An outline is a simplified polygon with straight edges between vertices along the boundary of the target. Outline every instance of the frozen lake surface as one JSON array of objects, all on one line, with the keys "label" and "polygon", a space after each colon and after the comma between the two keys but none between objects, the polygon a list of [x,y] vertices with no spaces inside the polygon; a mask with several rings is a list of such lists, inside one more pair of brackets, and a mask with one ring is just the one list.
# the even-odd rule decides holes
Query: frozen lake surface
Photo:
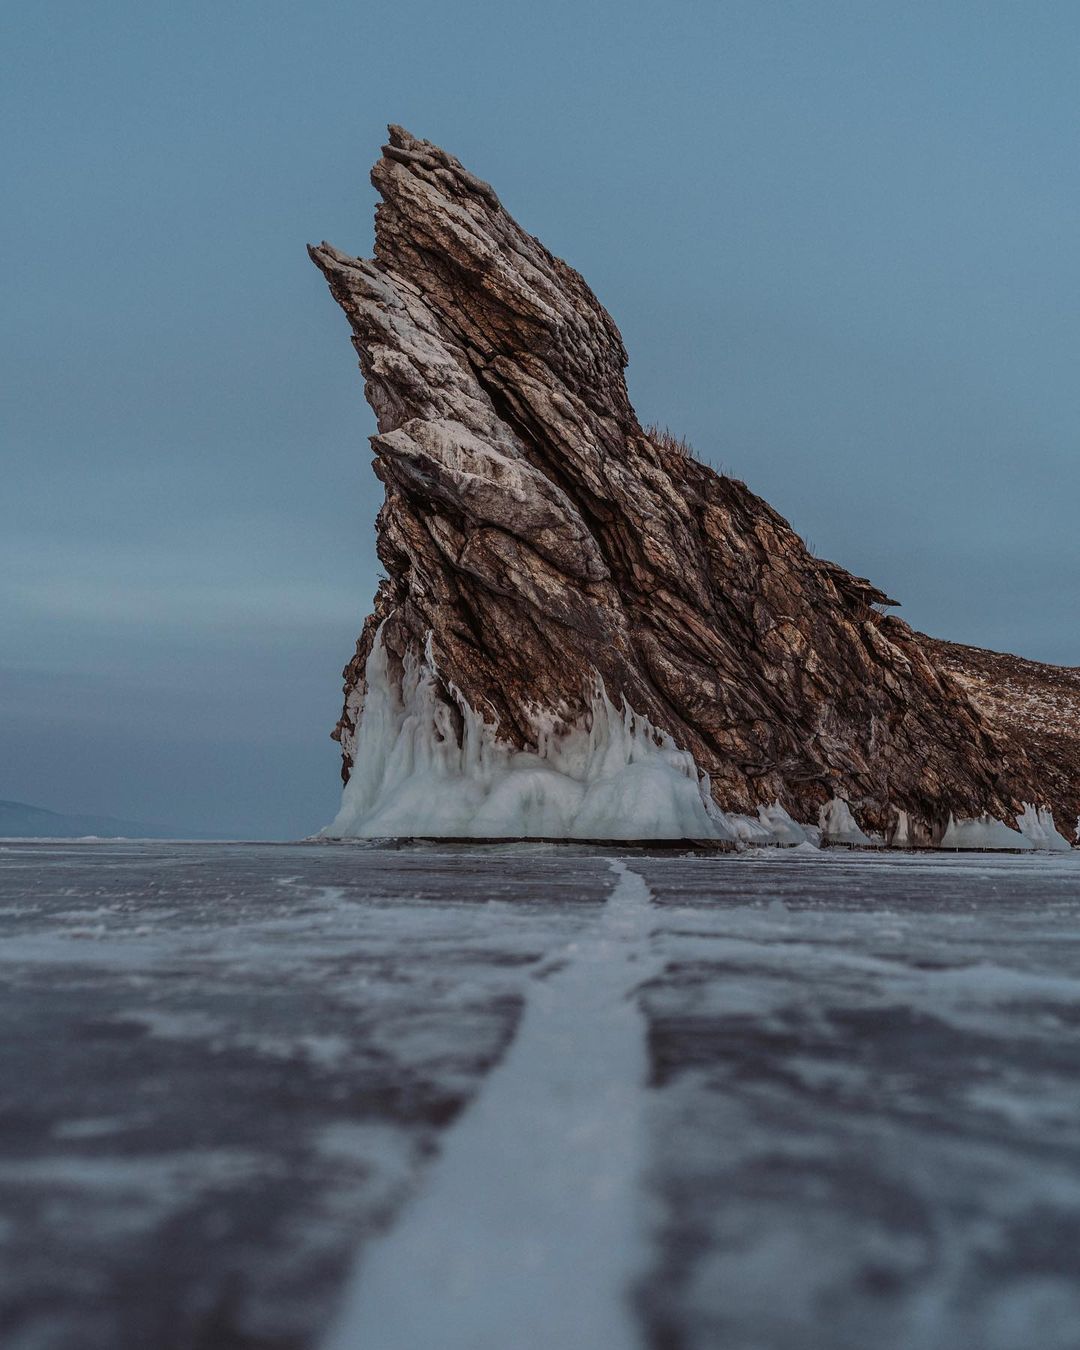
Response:
[{"label": "frozen lake surface", "polygon": [[1052,857],[766,853],[711,857],[536,846],[387,849],[375,846],[0,843],[0,1341],[5,1350],[559,1350],[1027,1350],[1075,1350],[1080,1341],[1080,854]]}]

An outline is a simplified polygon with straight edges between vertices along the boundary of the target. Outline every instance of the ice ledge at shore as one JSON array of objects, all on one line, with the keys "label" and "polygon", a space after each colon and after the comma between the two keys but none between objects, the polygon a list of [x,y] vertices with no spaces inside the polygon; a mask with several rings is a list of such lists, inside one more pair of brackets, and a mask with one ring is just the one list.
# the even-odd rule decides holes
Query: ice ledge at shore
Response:
[{"label": "ice ledge at shore", "polygon": [[590,727],[567,726],[539,711],[534,720],[536,751],[521,751],[497,738],[497,728],[484,720],[450,684],[444,684],[456,701],[461,726],[440,693],[430,640],[423,661],[407,656],[401,682],[392,678],[380,634],[366,663],[364,705],[357,731],[353,767],[337,818],[322,834],[332,837],[534,837],[591,839],[688,838],[736,842],[739,836],[712,800],[707,779],[700,778],[692,756],[632,709],[616,710],[599,680],[593,688]]},{"label": "ice ledge at shore", "polygon": [[1072,845],[1056,828],[1052,812],[1025,802],[1023,812],[1016,817],[1017,830],[986,815],[976,820],[955,821],[952,817],[939,846],[945,849],[971,849],[990,850],[1013,849],[1041,851],[1069,851]]},{"label": "ice ledge at shore", "polygon": [[[568,725],[549,712],[537,711],[532,719],[536,750],[520,750],[498,738],[496,726],[484,720],[449,681],[439,680],[430,637],[422,660],[408,654],[400,680],[391,673],[380,631],[366,663],[364,697],[356,731],[354,765],[336,819],[320,833],[323,838],[437,837],[442,838],[691,839],[733,843],[739,846],[825,844],[880,847],[886,841],[863,833],[845,800],[836,797],[821,809],[818,827],[797,824],[779,803],[759,807],[756,817],[723,813],[713,801],[708,778],[699,772],[692,755],[628,706],[618,711],[598,678],[593,686],[589,725]],[[1056,830],[1051,812],[1026,804],[1016,830],[990,818],[950,822],[939,846],[948,849],[1067,850],[1072,845]],[[904,848],[909,842],[906,814],[901,811],[891,845]],[[448,691],[457,707],[449,706],[439,689]]]}]

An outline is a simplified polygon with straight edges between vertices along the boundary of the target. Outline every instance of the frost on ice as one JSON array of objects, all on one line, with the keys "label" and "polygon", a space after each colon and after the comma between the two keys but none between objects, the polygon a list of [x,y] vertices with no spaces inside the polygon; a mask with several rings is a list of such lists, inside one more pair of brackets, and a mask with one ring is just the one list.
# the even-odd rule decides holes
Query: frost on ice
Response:
[{"label": "frost on ice", "polygon": [[521,751],[497,738],[497,729],[467,704],[452,685],[446,686],[457,702],[463,729],[458,733],[450,707],[440,697],[430,638],[423,662],[408,656],[400,683],[391,676],[380,634],[373,645],[365,670],[366,693],[353,752],[354,765],[336,820],[322,833],[329,837],[512,837],[600,839],[671,838],[735,841],[739,835],[712,801],[708,779],[699,774],[693,757],[631,708],[615,709],[599,679],[592,691],[590,725],[558,729],[551,716],[536,716],[536,751]]}]

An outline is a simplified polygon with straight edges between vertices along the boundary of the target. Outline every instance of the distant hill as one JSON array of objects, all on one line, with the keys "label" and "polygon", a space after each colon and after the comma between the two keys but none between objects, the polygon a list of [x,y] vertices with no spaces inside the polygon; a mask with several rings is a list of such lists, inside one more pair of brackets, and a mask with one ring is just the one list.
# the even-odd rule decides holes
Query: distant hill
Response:
[{"label": "distant hill", "polygon": [[190,838],[222,838],[227,837],[160,825],[101,816],[63,814],[20,802],[0,800],[0,838],[82,838],[90,836],[105,838],[150,838],[167,839]]}]

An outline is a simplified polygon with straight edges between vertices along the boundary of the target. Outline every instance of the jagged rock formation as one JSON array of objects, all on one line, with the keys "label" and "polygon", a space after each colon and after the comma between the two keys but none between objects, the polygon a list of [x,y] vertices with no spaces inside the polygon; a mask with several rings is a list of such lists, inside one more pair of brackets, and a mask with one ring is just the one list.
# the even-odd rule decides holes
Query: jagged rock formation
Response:
[{"label": "jagged rock formation", "polygon": [[345,675],[345,709],[337,730],[346,780],[352,768],[368,660],[379,631],[392,679],[430,648],[444,711],[442,736],[463,735],[462,708],[476,710],[511,745],[536,749],[539,709],[544,726],[589,723],[596,672],[616,706],[625,704],[663,730],[710,776],[713,798],[725,810],[746,811],[777,798],[798,818],[811,820],[834,793],[846,797],[864,826],[887,831],[902,808],[917,822],[921,837],[939,836],[949,814],[1010,816],[1023,802],[1045,799],[1023,739],[1002,735],[948,670],[939,649],[882,609],[894,603],[867,581],[814,557],[788,523],[752,492],[642,429],[629,402],[623,372],[627,359],[617,327],[578,273],[514,223],[492,190],[442,150],[393,126],[371,179],[380,192],[373,260],[354,259],[325,243],[309,251],[348,318],[377,424],[374,467],[387,492],[378,519],[378,555],[387,572]]},{"label": "jagged rock formation", "polygon": [[919,635],[932,656],[962,688],[988,724],[996,742],[1017,762],[1025,757],[1038,766],[1041,796],[1054,804],[1055,815],[1068,835],[1080,816],[1080,667],[1063,667]]}]

